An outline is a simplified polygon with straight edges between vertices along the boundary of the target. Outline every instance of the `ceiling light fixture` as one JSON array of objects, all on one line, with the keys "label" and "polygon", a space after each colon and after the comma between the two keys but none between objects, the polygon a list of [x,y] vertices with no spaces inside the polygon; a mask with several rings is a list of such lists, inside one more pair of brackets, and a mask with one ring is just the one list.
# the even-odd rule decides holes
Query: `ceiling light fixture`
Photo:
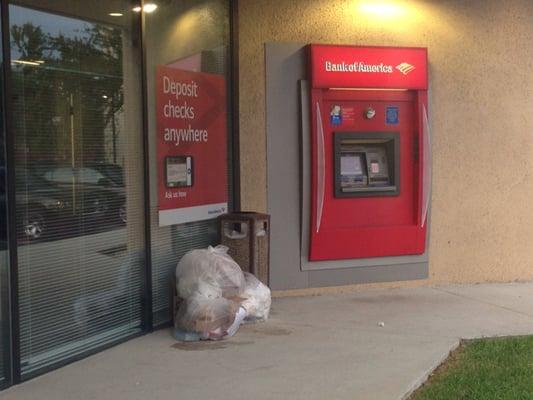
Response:
[{"label": "ceiling light fixture", "polygon": [[29,65],[38,66],[42,64],[39,62],[34,61],[18,60],[14,60],[11,62],[25,65]]},{"label": "ceiling light fixture", "polygon": [[151,13],[155,11],[158,7],[158,5],[154,3],[146,3],[143,7],[139,6],[134,7],[133,10],[135,12],[140,12],[141,10],[145,12],[146,13]]},{"label": "ceiling light fixture", "polygon": [[406,14],[406,8],[402,5],[395,2],[389,0],[387,1],[383,0],[379,1],[367,1],[360,3],[359,8],[360,11],[365,14],[380,18],[386,18],[401,17]]},{"label": "ceiling light fixture", "polygon": [[153,3],[148,3],[143,6],[143,11],[147,13],[151,13],[155,11],[157,8],[158,7],[157,4]]},{"label": "ceiling light fixture", "polygon": [[108,14],[109,16],[114,17],[119,17],[123,16],[123,13],[117,12],[112,12]]}]

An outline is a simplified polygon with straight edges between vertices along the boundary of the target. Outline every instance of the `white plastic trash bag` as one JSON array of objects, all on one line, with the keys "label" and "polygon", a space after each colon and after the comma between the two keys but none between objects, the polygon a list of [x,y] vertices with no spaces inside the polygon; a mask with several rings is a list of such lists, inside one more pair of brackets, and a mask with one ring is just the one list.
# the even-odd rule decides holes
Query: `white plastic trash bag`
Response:
[{"label": "white plastic trash bag", "polygon": [[178,264],[176,271],[177,287],[178,295],[185,300],[192,296],[202,296],[210,299],[214,299],[222,297],[231,297],[240,295],[244,287],[245,281],[243,273],[239,265],[227,254],[228,247],[220,245],[215,247],[210,246],[206,249],[199,249],[190,251],[184,255]]},{"label": "white plastic trash bag", "polygon": [[244,271],[245,283],[244,292],[240,296],[246,299],[242,302],[242,306],[246,309],[247,314],[246,321],[263,321],[268,319],[271,305],[271,293],[270,289],[256,278],[253,274]]},{"label": "white plastic trash bag", "polygon": [[240,304],[234,301],[225,298],[211,299],[207,299],[201,296],[192,296],[181,304],[175,319],[175,327],[184,332],[193,332],[199,334],[199,339],[206,340],[210,339],[215,340],[220,339],[229,334],[232,335],[236,332],[242,320],[236,321],[240,311]]}]

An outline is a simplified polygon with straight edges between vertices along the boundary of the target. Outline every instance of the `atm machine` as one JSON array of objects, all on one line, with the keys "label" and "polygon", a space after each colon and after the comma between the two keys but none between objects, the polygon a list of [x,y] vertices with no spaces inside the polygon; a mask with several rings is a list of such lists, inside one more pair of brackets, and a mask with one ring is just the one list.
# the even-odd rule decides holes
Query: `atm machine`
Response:
[{"label": "atm machine", "polygon": [[429,203],[430,171],[427,105],[428,97],[427,48],[369,47],[317,45],[308,45],[310,66],[311,168],[309,262],[423,254],[426,248],[426,223]]}]

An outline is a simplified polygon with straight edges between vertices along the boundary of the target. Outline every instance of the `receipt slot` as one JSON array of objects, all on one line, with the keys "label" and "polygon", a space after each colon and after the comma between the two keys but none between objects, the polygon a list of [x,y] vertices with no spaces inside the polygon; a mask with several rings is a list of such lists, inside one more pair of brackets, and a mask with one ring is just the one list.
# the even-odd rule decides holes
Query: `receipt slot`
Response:
[{"label": "receipt slot", "polygon": [[426,246],[426,224],[429,201],[429,135],[427,119],[427,50],[422,48],[397,48],[309,45],[311,76],[311,198],[309,261],[320,261],[423,254]]}]

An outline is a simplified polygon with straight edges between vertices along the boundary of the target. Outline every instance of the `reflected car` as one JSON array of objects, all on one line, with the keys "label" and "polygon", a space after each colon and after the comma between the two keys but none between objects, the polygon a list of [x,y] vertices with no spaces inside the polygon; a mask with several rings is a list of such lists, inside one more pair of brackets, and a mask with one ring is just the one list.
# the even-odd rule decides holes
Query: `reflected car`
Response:
[{"label": "reflected car", "polygon": [[[17,234],[20,240],[35,241],[54,233],[61,236],[68,236],[80,230],[84,233],[125,223],[126,219],[125,196],[123,188],[115,184],[97,171],[80,170],[76,172],[82,183],[75,182],[73,175],[73,170],[65,171],[60,168],[54,168],[45,172],[44,176],[48,176],[50,180],[36,174],[30,169],[16,168],[16,190]],[[0,211],[5,211],[7,204],[7,196],[5,188],[5,169],[0,167]],[[6,218],[0,218],[0,241],[5,241],[7,237]]]},{"label": "reflected car", "polygon": [[[87,185],[79,184],[73,185],[72,181],[68,184],[61,184],[49,181],[27,169],[16,169],[16,200],[18,236],[22,240],[34,241],[53,234],[63,237],[89,233],[94,230],[111,227],[116,224],[125,222],[125,210],[120,213],[120,207],[125,205],[124,193],[114,191],[102,186],[91,187]],[[103,225],[102,218],[106,218]]]},{"label": "reflected car", "polygon": [[23,169],[16,169],[16,202],[18,235],[20,239],[35,240],[39,239],[47,234],[51,224],[57,224],[71,214],[71,205],[69,195],[62,190],[35,176],[31,171]]},{"label": "reflected car", "polygon": [[76,191],[95,191],[100,194],[103,199],[102,204],[105,208],[105,212],[113,219],[117,219],[123,223],[127,223],[126,201],[125,192],[123,184],[123,180],[118,174],[122,175],[122,169],[118,166],[119,170],[115,169],[111,169],[110,164],[99,164],[103,169],[104,165],[108,174],[103,173],[94,167],[80,167],[60,166],[43,171],[42,176],[45,180],[64,188],[72,191],[74,186]]},{"label": "reflected car", "polygon": [[111,163],[99,162],[94,162],[86,165],[88,167],[93,169],[97,171],[107,178],[111,180],[114,185],[124,187],[124,178],[123,169],[120,165]]}]

